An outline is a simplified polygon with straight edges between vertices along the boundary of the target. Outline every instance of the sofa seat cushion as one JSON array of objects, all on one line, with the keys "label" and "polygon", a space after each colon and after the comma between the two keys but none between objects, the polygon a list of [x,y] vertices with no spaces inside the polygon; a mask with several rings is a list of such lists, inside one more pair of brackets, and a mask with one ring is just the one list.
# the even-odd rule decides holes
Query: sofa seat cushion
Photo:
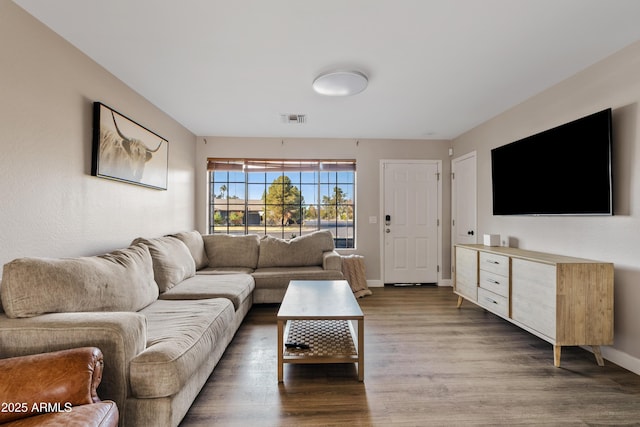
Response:
[{"label": "sofa seat cushion", "polygon": [[226,346],[228,342],[228,329],[233,327],[235,312],[233,305],[230,300],[223,298],[182,301],[158,300],[139,312],[147,317],[147,348],[133,359],[130,364],[130,383],[133,397],[142,398],[155,398],[172,396],[181,390],[190,378],[207,359],[217,346]]},{"label": "sofa seat cushion", "polygon": [[322,265],[323,261],[323,252],[334,250],[334,242],[332,233],[327,230],[315,232],[288,240],[281,239],[270,236],[264,236],[260,242],[260,250],[258,264],[258,268],[281,267],[294,267]]},{"label": "sofa seat cushion", "polygon": [[207,256],[209,260],[208,267],[233,267],[256,268],[258,261],[260,240],[258,235],[240,235],[212,234],[203,236]]},{"label": "sofa seat cushion", "polygon": [[197,275],[182,282],[160,296],[161,299],[170,300],[185,300],[215,298],[226,298],[231,300],[236,310],[241,306],[243,301],[250,296],[255,287],[255,283],[252,276],[245,274],[229,274],[225,275]]},{"label": "sofa seat cushion", "polygon": [[133,241],[133,244],[143,244],[148,246],[153,262],[154,277],[159,289],[160,294],[164,292],[187,278],[192,277],[196,271],[195,262],[187,246],[180,240],[174,237],[166,236],[167,237],[152,238],[148,239],[142,238],[138,238]]},{"label": "sofa seat cushion", "polygon": [[308,267],[270,268],[261,268],[256,270],[252,275],[256,284],[256,288],[286,288],[290,280],[341,280],[344,278],[341,271],[331,270],[325,270],[319,266],[306,266]]},{"label": "sofa seat cushion", "polygon": [[6,264],[3,269],[2,286],[0,290],[4,309],[8,317],[18,318],[35,316],[46,313],[109,311],[137,311],[150,304],[158,298],[158,287],[154,279],[152,260],[149,250],[145,245],[134,245],[130,247],[99,256],[55,259],[47,258],[25,258],[17,259]]}]

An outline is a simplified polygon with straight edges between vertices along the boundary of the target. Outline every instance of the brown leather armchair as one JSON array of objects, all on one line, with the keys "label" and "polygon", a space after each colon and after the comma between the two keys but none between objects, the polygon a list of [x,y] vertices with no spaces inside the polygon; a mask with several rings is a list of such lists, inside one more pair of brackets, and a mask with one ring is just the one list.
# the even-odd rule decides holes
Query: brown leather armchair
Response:
[{"label": "brown leather armchair", "polygon": [[45,425],[50,426],[117,426],[119,417],[118,409],[114,401],[101,401],[97,395],[96,390],[102,379],[103,357],[101,350],[94,347],[85,347],[42,354],[0,359],[0,425],[16,427]]}]

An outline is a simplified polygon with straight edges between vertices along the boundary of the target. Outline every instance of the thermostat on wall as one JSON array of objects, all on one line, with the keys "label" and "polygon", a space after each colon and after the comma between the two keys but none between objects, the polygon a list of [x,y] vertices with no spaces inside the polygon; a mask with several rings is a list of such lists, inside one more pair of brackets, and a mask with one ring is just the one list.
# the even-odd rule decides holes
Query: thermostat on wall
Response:
[{"label": "thermostat on wall", "polygon": [[487,246],[500,246],[500,235],[496,234],[484,234],[484,245]]}]

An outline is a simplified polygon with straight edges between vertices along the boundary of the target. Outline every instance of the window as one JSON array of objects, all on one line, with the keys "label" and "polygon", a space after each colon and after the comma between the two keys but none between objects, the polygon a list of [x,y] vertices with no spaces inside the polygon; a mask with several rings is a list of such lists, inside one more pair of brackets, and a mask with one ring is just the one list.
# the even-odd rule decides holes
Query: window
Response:
[{"label": "window", "polygon": [[209,233],[268,235],[288,239],[310,233],[317,230],[331,230],[337,248],[355,248],[355,176],[356,164],[354,160],[262,160],[240,159],[208,159],[209,183]]}]

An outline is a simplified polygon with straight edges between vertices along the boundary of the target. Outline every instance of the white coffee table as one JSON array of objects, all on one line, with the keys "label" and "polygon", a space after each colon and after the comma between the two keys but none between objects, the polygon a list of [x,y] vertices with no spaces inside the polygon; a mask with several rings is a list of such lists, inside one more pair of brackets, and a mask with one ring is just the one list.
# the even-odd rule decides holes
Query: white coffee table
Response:
[{"label": "white coffee table", "polygon": [[[295,281],[290,282],[277,316],[278,342],[278,381],[283,382],[283,363],[313,364],[330,363],[357,363],[358,381],[364,381],[364,315],[347,281],[343,280],[333,281]],[[286,347],[284,342],[293,342],[308,344],[309,349],[291,349]],[[357,334],[354,328],[354,321],[357,322]]]}]

